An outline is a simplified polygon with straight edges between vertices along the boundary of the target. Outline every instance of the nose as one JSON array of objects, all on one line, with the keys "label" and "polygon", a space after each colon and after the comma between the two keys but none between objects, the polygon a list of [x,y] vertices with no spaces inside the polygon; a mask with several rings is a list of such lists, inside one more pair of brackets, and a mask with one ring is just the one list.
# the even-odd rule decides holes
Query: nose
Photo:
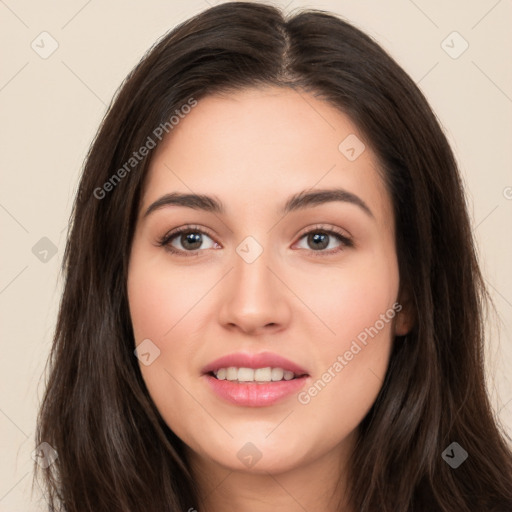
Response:
[{"label": "nose", "polygon": [[262,254],[250,264],[236,253],[234,255],[234,268],[226,277],[222,294],[220,299],[222,303],[219,315],[219,320],[224,327],[231,330],[239,330],[245,333],[254,335],[280,331],[288,325],[291,317],[290,300],[291,294],[284,284],[285,280],[278,270],[279,266],[275,261],[271,262],[268,256],[269,251],[264,250]]}]

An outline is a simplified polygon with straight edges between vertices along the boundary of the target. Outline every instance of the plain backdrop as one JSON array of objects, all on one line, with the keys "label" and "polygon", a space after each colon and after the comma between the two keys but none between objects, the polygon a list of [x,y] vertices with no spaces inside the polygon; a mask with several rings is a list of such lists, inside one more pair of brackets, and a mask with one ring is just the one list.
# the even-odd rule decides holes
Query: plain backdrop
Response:
[{"label": "plain backdrop", "polygon": [[[182,21],[219,2],[209,1],[59,0],[40,2],[21,0],[0,0],[0,45],[2,56],[0,72],[1,152],[0,220],[2,237],[0,274],[1,350],[0,430],[1,434],[0,480],[0,511],[23,512],[45,509],[37,494],[31,497],[35,420],[44,385],[42,377],[51,342],[62,286],[59,272],[65,241],[67,224],[83,161],[90,143],[112,97],[126,75],[158,38]],[[483,271],[500,317],[488,323],[489,339],[487,358],[489,387],[495,410],[508,432],[512,432],[512,80],[512,3],[507,0],[434,0],[348,0],[309,2],[286,0],[272,2],[290,11],[303,6],[335,11],[375,38],[413,78],[431,103],[455,151],[467,189],[468,201]]]}]

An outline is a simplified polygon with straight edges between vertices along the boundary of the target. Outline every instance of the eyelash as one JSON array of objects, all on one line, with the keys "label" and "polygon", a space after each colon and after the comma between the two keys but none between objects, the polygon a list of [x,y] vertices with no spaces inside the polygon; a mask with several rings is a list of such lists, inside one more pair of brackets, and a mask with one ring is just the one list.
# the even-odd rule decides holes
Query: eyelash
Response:
[{"label": "eyelash", "polygon": [[[179,235],[186,233],[198,233],[205,235],[213,239],[213,237],[206,229],[193,225],[187,225],[176,229],[166,234],[158,240],[157,245],[163,248],[173,254],[186,257],[195,256],[199,256],[199,253],[205,249],[198,249],[191,251],[185,251],[176,249],[170,245],[170,242]],[[321,225],[317,225],[300,235],[299,240],[312,233],[321,233],[336,237],[340,241],[342,245],[334,250],[332,249],[328,251],[322,250],[315,251],[310,250],[314,257],[325,257],[339,252],[348,247],[354,247],[353,241],[335,228],[333,227],[327,228]]]}]

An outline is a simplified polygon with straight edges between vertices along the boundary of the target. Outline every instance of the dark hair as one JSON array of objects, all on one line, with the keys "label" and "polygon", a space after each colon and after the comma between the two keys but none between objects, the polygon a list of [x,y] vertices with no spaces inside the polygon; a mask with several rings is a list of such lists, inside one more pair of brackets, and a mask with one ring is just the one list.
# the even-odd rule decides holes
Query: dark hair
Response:
[{"label": "dark hair", "polygon": [[[413,81],[377,43],[352,25],[329,13],[309,9],[286,19],[276,7],[254,3],[236,2],[215,6],[179,25],[159,41],[126,78],[110,107],[89,151],[74,206],[64,259],[65,285],[49,365],[49,376],[38,419],[36,443],[48,442],[60,455],[51,466],[41,471],[51,510],[90,512],[179,511],[199,506],[198,490],[187,463],[182,442],[166,425],[148,394],[134,352],[135,347],[127,299],[127,268],[143,183],[151,158],[151,152],[124,178],[113,181],[113,176],[169,117],[185,103],[216,93],[263,86],[289,87],[317,95],[350,117],[376,155],[393,202],[401,286],[408,291],[417,322],[406,338],[395,338],[389,368],[378,398],[361,424],[358,445],[351,462],[349,486],[351,505],[359,512],[512,511],[512,454],[488,400],[483,371],[483,307],[488,298],[478,266],[461,182],[452,151],[429,105]],[[459,443],[470,455],[461,466],[453,470],[440,455],[453,442]],[[109,193],[97,192],[110,182]]]}]

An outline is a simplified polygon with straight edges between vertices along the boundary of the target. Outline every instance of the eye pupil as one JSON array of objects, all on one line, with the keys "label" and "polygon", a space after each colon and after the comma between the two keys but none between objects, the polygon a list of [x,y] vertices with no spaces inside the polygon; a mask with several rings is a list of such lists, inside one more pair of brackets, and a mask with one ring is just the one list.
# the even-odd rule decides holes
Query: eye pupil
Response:
[{"label": "eye pupil", "polygon": [[[184,248],[187,248],[193,250],[200,248],[202,241],[202,234],[198,233],[189,232],[189,233],[182,234],[181,241]],[[189,243],[193,245],[195,244],[195,246],[191,247],[192,246],[187,246]]]},{"label": "eye pupil", "polygon": [[[326,248],[328,245],[328,239],[329,235],[324,233],[318,234],[320,233],[313,233],[315,234],[310,234],[308,237],[308,244],[311,248],[315,250],[322,249]],[[309,244],[309,241],[313,241],[312,245]]]}]

